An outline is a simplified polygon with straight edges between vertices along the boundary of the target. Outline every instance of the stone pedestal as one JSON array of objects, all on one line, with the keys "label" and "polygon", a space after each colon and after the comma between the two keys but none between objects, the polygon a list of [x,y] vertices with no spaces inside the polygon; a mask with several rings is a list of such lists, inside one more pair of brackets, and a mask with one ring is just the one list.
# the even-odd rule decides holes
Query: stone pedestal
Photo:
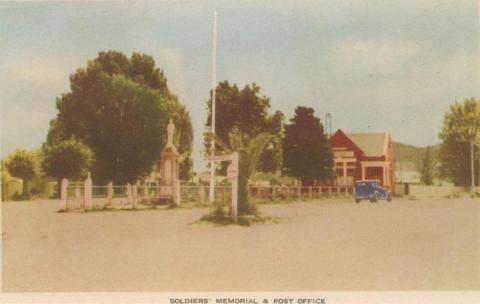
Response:
[{"label": "stone pedestal", "polygon": [[172,119],[171,118],[167,127],[167,142],[166,146],[161,154],[160,169],[160,176],[161,174],[160,183],[159,196],[160,200],[170,200],[178,204],[179,200],[179,189],[177,189],[179,184],[179,158],[180,156],[176,148],[173,144],[173,136],[175,129]]},{"label": "stone pedestal", "polygon": [[167,199],[173,199],[174,197],[176,182],[179,176],[179,154],[176,150],[172,145],[171,147],[166,147],[164,151],[161,154],[161,162],[160,169],[161,173],[160,186],[160,198]]}]

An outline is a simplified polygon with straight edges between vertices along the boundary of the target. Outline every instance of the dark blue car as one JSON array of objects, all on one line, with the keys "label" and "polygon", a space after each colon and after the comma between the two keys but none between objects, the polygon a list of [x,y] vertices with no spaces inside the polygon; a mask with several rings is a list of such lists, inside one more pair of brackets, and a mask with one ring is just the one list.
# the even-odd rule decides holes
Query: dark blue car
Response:
[{"label": "dark blue car", "polygon": [[380,186],[380,181],[376,180],[362,180],[355,182],[355,200],[358,204],[362,199],[368,200],[373,203],[379,200],[386,200],[390,202],[392,200],[392,196],[390,191]]}]

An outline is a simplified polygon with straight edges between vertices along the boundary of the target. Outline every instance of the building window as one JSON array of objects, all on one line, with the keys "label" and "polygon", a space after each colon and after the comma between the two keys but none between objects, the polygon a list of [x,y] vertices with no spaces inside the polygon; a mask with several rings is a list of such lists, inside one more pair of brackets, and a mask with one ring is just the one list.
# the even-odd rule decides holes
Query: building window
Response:
[{"label": "building window", "polygon": [[354,169],[348,168],[347,171],[347,176],[354,176]]},{"label": "building window", "polygon": [[343,169],[337,169],[336,172],[337,176],[343,176]]}]

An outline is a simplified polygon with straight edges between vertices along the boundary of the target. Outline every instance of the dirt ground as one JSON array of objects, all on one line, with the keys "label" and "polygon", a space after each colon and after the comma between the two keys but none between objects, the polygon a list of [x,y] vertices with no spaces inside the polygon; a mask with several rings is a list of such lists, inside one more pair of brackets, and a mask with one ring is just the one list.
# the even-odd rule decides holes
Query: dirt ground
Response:
[{"label": "dirt ground", "polygon": [[275,216],[282,220],[278,223],[272,222],[245,227],[235,226],[220,227],[207,224],[193,224],[209,210],[200,208],[163,210],[55,213],[60,205],[58,201],[30,202],[8,202],[2,204],[3,252],[3,290],[7,292],[42,291],[257,291],[352,290],[457,290],[480,289],[480,199],[395,200],[391,203],[381,202],[374,204],[363,202],[358,205],[347,199],[331,201],[302,202],[279,205],[261,205],[260,209],[265,216]]}]

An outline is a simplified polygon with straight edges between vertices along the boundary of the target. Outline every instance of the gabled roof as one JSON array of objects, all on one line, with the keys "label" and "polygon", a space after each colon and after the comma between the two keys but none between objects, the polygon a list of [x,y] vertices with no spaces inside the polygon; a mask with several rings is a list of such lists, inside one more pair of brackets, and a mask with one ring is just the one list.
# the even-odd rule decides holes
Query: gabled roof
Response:
[{"label": "gabled roof", "polygon": [[382,156],[386,154],[386,147],[388,143],[388,131],[383,133],[347,133],[346,135],[359,147],[364,151],[365,155],[370,156]]},{"label": "gabled roof", "polygon": [[360,154],[364,154],[363,150],[349,137],[340,129],[338,129],[329,139],[329,141],[333,148],[340,147],[345,148],[356,151],[355,153]]},{"label": "gabled roof", "polygon": [[345,133],[339,128],[331,138],[332,139],[337,142],[341,137],[345,137],[349,140],[342,140],[344,144],[351,145],[347,142],[351,142],[363,152],[365,156],[382,156],[386,155],[390,136],[389,132],[377,133]]}]

